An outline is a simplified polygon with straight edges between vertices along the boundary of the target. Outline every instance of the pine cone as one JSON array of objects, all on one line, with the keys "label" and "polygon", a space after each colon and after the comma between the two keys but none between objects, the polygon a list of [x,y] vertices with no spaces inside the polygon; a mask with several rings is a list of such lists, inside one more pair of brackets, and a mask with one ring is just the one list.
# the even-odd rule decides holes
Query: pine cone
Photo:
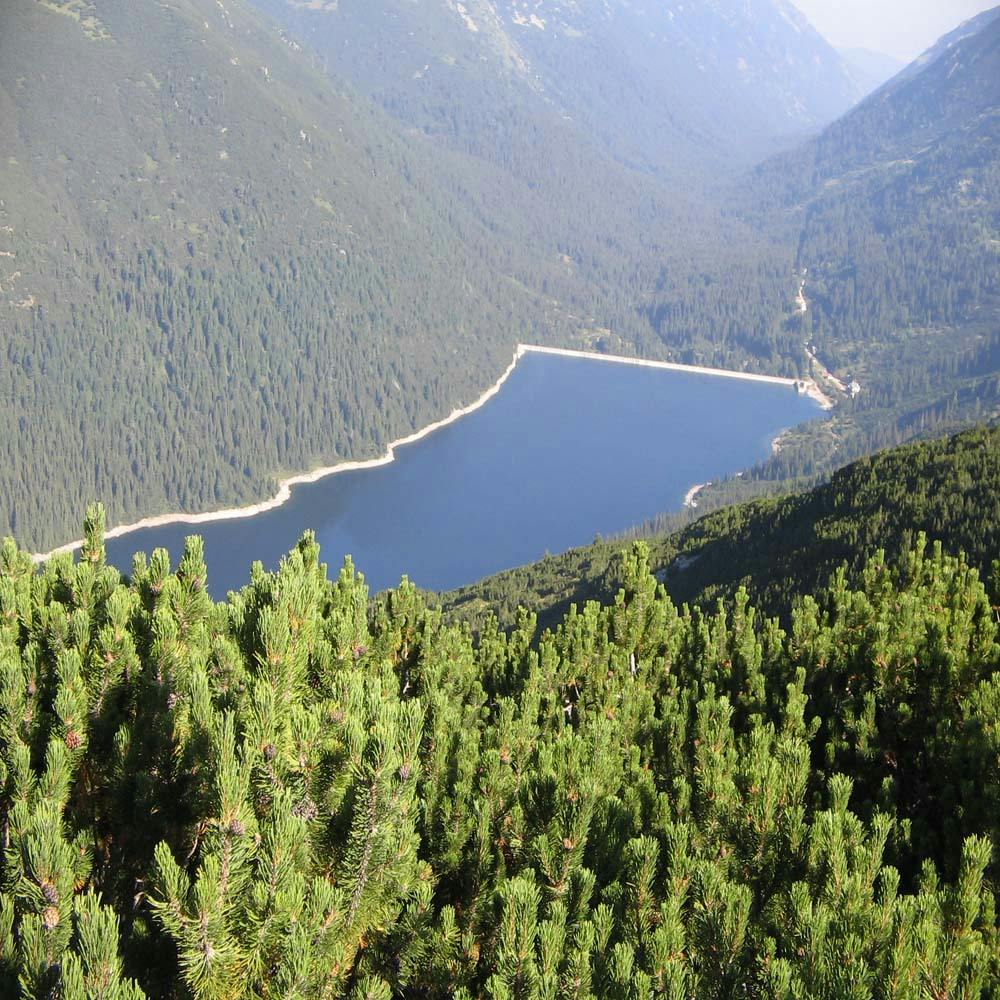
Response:
[{"label": "pine cone", "polygon": [[314,801],[309,796],[305,796],[293,807],[292,812],[294,816],[307,822],[312,821],[318,814],[318,809]]}]

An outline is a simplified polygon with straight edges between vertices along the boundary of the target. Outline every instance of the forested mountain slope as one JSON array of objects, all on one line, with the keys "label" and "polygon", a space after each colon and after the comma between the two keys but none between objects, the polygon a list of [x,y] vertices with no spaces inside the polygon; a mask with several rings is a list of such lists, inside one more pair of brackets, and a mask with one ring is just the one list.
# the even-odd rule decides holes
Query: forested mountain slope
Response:
[{"label": "forested mountain slope", "polygon": [[190,0],[168,5],[103,1],[92,6],[28,1],[5,7],[0,35],[0,128],[6,140],[0,170],[0,304],[5,335],[0,390],[5,425],[19,430],[4,437],[0,501],[5,523],[28,543],[58,542],[72,529],[72,509],[86,497],[105,497],[116,520],[141,511],[208,507],[272,492],[271,475],[283,468],[307,466],[320,456],[357,454],[479,392],[489,371],[507,364],[513,344],[539,313],[536,293],[516,283],[520,270],[546,275],[545,260],[517,260],[449,186],[449,178],[400,142],[386,117],[330,85],[295,45],[243,7]]},{"label": "forested mountain slope", "polygon": [[489,159],[509,162],[533,142],[595,142],[625,163],[694,185],[747,168],[791,137],[821,127],[847,110],[863,93],[841,58],[787,0],[701,0],[636,4],[620,0],[583,4],[551,0],[434,0],[416,5],[406,0],[340,0],[336,3],[302,3],[297,0],[254,0],[323,52],[333,66],[396,116],[445,142]]},{"label": "forested mountain slope", "polygon": [[[739,504],[710,513],[676,532],[648,538],[650,564],[676,603],[693,602],[710,609],[717,598],[731,599],[741,587],[762,610],[788,618],[796,594],[817,593],[840,566],[847,566],[847,579],[855,584],[871,553],[882,548],[893,566],[916,546],[920,533],[954,557],[960,554],[988,580],[1000,549],[1000,427],[973,429],[953,437],[896,448],[856,462],[836,472],[828,483],[798,495]],[[571,603],[613,598],[618,586],[617,557],[623,543],[608,541],[547,558],[539,563],[503,573],[441,598],[447,616],[482,621],[482,614],[499,612],[503,624],[514,623],[519,605],[531,608],[547,623],[563,615]],[[996,597],[1000,600],[1000,578],[995,580]]]},{"label": "forested mountain slope", "polygon": [[799,319],[802,334],[824,364],[842,377],[854,376],[871,389],[869,405],[890,406],[914,391],[940,364],[954,372],[967,352],[982,358],[988,375],[995,371],[989,359],[1000,318],[1000,11],[999,7],[965,25],[806,146],[759,168],[746,193],[749,213],[770,215],[772,224],[790,226],[798,241],[797,266],[805,278],[804,295],[808,307]]},{"label": "forested mountain slope", "polygon": [[[23,543],[42,550],[72,537],[79,506],[100,496],[115,524],[163,511],[215,509],[272,495],[278,474],[380,452],[387,442],[476,397],[506,366],[516,341],[551,341],[795,374],[805,361],[780,329],[782,312],[795,294],[786,252],[771,238],[735,221],[723,224],[714,205],[628,169],[550,110],[526,133],[515,118],[506,134],[518,141],[491,159],[416,129],[350,86],[332,65],[244,1],[180,0],[175,5],[23,0],[4,8],[0,41],[0,186],[0,319],[4,333],[0,412],[9,428],[0,449],[0,517]],[[651,296],[666,290],[691,319],[666,339],[650,321]],[[502,101],[489,112],[504,120]]]},{"label": "forested mountain slope", "polygon": [[[780,453],[744,479],[750,489],[772,493],[793,478],[807,486],[851,459],[916,438],[944,434],[1000,416],[1000,27],[1000,7],[968,22],[812,141],[759,167],[739,188],[728,208],[789,247],[802,286],[796,309],[768,340],[792,354],[797,346],[809,351],[811,370],[840,402],[832,422],[783,441]],[[653,322],[664,338],[683,325],[687,307],[674,305],[669,294],[653,310]],[[704,498],[709,505],[721,499],[710,492]],[[732,494],[735,483],[727,483],[721,495]]]},{"label": "forested mountain slope", "polygon": [[100,511],[93,510],[80,563],[60,556],[40,571],[9,541],[0,548],[0,926],[0,991],[4,996],[283,1000],[292,997],[637,1000],[687,997],[834,1000],[990,999],[1000,990],[1000,953],[995,896],[1000,808],[1000,660],[995,613],[974,570],[950,558],[913,553],[897,575],[875,558],[855,588],[838,579],[820,603],[802,595],[789,633],[758,617],[742,595],[715,616],[677,610],[650,575],[642,546],[620,561],[618,594],[606,605],[591,604],[539,638],[530,612],[509,635],[488,626],[475,644],[467,627],[447,624],[406,584],[369,610],[368,591],[349,563],[332,583],[308,535],[274,575],[258,570],[245,590],[217,606],[206,596],[201,542],[193,538],[174,572],[161,552],[138,562],[130,585],[104,563]]}]

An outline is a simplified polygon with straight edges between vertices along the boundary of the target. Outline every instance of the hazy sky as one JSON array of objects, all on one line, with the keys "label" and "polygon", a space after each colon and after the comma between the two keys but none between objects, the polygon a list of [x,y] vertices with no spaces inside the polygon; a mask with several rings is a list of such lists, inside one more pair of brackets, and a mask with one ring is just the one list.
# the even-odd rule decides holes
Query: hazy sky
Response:
[{"label": "hazy sky", "polygon": [[818,30],[836,47],[869,48],[909,61],[962,21],[997,4],[1000,0],[792,0],[807,16]]}]

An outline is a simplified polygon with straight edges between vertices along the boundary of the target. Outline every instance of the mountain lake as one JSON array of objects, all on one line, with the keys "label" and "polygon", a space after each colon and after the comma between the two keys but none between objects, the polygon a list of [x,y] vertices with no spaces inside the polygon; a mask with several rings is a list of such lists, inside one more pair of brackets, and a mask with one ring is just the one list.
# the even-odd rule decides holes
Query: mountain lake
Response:
[{"label": "mountain lake", "polygon": [[331,575],[335,577],[348,553],[374,592],[397,584],[404,573],[421,588],[446,590],[631,527],[662,512],[679,510],[690,487],[742,470],[770,456],[772,440],[784,429],[824,415],[819,405],[790,386],[572,357],[527,353],[498,392],[481,407],[411,444],[397,447],[395,461],[374,468],[346,471],[294,487],[286,504],[250,517],[192,525],[179,523],[137,530],[107,542],[108,560],[128,573],[134,552],[166,547],[176,564],[188,534],[204,537],[210,592],[217,600],[248,582],[252,557],[273,569],[308,528],[315,531]]}]

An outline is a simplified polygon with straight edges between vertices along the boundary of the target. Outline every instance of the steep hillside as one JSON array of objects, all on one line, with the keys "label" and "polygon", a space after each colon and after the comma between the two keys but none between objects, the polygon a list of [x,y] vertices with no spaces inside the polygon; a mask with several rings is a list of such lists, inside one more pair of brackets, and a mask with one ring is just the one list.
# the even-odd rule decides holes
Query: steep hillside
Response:
[{"label": "steep hillside", "polygon": [[[1000,14],[999,7],[962,26],[810,143],[762,165],[741,185],[727,209],[789,248],[801,288],[782,326],[765,339],[786,354],[805,348],[809,369],[840,402],[833,420],[822,428],[783,440],[780,454],[745,479],[755,491],[773,492],[793,478],[807,486],[849,460],[912,439],[944,434],[1000,416]],[[667,298],[650,313],[655,327],[666,338],[684,312]],[[734,483],[707,492],[707,505],[734,494]]]},{"label": "steep hillside", "polygon": [[[736,505],[714,512],[671,534],[648,539],[650,564],[676,602],[695,602],[710,607],[718,597],[731,599],[739,588],[746,588],[755,604],[767,612],[788,615],[795,594],[818,592],[841,565],[847,566],[849,581],[856,581],[870,553],[882,548],[894,564],[915,546],[919,533],[952,555],[961,554],[987,578],[1000,549],[1000,427],[963,432],[955,437],[898,448],[858,461],[835,473],[829,482],[803,494]],[[547,624],[564,613],[571,602],[579,605],[592,598],[611,600],[619,585],[617,558],[623,542],[602,542],[496,576],[442,597],[442,606],[449,616],[478,619],[487,610],[500,610],[502,622],[514,622],[518,606],[531,607]],[[1000,576],[994,582],[1000,599]]]},{"label": "steep hillside", "polygon": [[560,279],[555,261],[517,259],[450,190],[447,175],[407,149],[386,119],[360,99],[334,89],[294,44],[242,6],[187,0],[168,6],[103,0],[96,4],[26,2],[5,11],[0,41],[0,129],[6,138],[0,170],[0,304],[5,332],[0,394],[5,424],[20,431],[4,437],[0,500],[4,522],[32,545],[57,541],[72,529],[71,509],[85,497],[102,496],[116,520],[140,510],[207,506],[267,492],[273,472],[328,456],[359,453],[474,394],[505,361],[522,328],[540,316],[535,292],[516,284],[520,269]]},{"label": "steep hillside", "polygon": [[749,212],[760,218],[764,210],[797,235],[799,269],[806,279],[801,329],[827,367],[884,386],[903,370],[975,345],[983,335],[995,333],[1000,304],[1000,11],[998,7],[953,33],[811,143],[760,168],[747,193]]},{"label": "steep hillside", "polygon": [[568,141],[594,141],[620,160],[675,180],[704,178],[706,164],[729,174],[756,161],[783,141],[835,119],[862,95],[841,59],[786,0],[700,0],[684,3],[633,4],[617,0],[601,4],[580,4],[549,0],[436,0],[416,6],[406,0],[341,0],[337,3],[302,3],[297,0],[256,0],[326,54],[332,69],[342,72],[399,118],[488,158],[502,158],[508,147],[523,142],[522,130]]},{"label": "steep hillside", "polygon": [[[367,99],[328,77],[299,43],[245,4],[186,0],[170,5],[25,1],[5,10],[0,38],[0,130],[5,138],[0,174],[0,318],[4,332],[0,409],[9,433],[0,448],[0,522],[27,544],[44,548],[70,537],[79,504],[101,496],[115,522],[164,510],[210,508],[269,495],[276,473],[378,451],[388,439],[438,417],[477,394],[506,366],[516,340],[592,341],[614,329],[615,346],[637,345],[650,329],[627,295],[630,281],[638,293],[669,260],[717,260],[715,225],[707,208],[670,199],[605,159],[595,180],[582,165],[549,157],[548,191],[561,176],[559,203],[522,181],[407,133]],[[684,247],[668,246],[667,236],[681,229],[695,238]],[[784,280],[778,265],[764,265],[773,289]]]}]

